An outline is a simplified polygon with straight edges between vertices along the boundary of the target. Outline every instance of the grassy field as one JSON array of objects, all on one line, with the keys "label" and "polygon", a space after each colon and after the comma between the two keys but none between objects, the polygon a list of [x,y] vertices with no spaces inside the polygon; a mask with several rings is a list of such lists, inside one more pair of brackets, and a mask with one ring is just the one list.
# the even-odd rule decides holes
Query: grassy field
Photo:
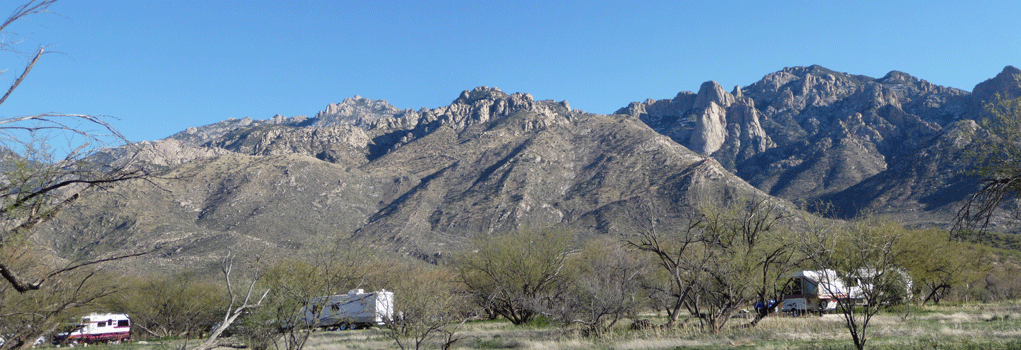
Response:
[{"label": "grassy field", "polygon": [[[517,327],[503,321],[486,321],[467,323],[459,334],[462,340],[455,345],[456,349],[721,349],[853,349],[853,344],[838,314],[820,316],[794,317],[769,317],[754,327],[739,327],[748,320],[735,319],[730,322],[732,326],[717,334],[704,334],[691,327],[666,330],[629,331],[625,326],[601,338],[583,337],[577,331],[555,327],[526,326]],[[934,306],[911,309],[910,313],[892,312],[878,314],[869,328],[869,347],[875,349],[1021,349],[1021,303],[1003,303],[999,304],[973,304]],[[342,332],[316,332],[306,348],[310,350],[385,349],[396,348],[392,340],[385,338],[379,330],[359,330]],[[169,341],[100,346],[118,350],[167,350],[197,345],[198,341]],[[660,321],[653,315],[648,315],[654,321]]]}]

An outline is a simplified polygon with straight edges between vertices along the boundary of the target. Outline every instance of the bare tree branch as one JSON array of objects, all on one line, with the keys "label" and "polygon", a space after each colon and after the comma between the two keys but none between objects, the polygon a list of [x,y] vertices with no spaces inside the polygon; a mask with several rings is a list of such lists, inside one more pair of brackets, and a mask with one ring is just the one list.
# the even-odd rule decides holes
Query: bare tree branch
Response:
[{"label": "bare tree branch", "polygon": [[[969,155],[975,167],[973,174],[979,177],[980,190],[967,199],[964,206],[958,211],[953,228],[954,232],[977,228],[983,230],[991,224],[994,217],[1008,201],[1021,199],[1021,123],[1021,97],[1010,97],[997,95],[994,100],[985,105],[985,117],[981,122],[982,130],[972,136],[972,144],[969,149]],[[1015,82],[1021,85],[1021,76],[1014,76]],[[1021,214],[1015,209],[1015,219]]]},{"label": "bare tree branch", "polygon": [[55,0],[48,0],[38,1],[32,0],[15,9],[15,10],[0,26],[0,32],[4,31],[9,25],[26,16],[33,14],[48,13],[47,8],[57,1]]},{"label": "bare tree branch", "polygon": [[19,76],[0,100],[0,105],[2,105],[13,92],[27,76],[28,74],[38,61],[44,52],[44,48],[40,48],[37,52],[34,57],[26,67],[22,74]]},{"label": "bare tree branch", "polygon": [[237,306],[238,296],[233,289],[230,275],[233,271],[235,254],[228,250],[221,266],[222,271],[230,298],[230,302],[225,313],[224,319],[205,341],[194,348],[193,350],[206,350],[211,349],[217,346],[218,338],[227,328],[248,310],[260,307],[270,292],[269,288],[266,289],[256,303],[252,303],[252,299],[256,284],[263,275],[259,272],[255,273],[245,295],[244,300]]}]

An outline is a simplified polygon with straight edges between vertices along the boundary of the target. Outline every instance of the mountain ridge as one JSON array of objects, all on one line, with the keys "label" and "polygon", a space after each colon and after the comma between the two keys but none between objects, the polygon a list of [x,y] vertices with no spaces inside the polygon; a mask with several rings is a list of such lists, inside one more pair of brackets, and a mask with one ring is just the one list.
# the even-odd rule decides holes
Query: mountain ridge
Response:
[{"label": "mountain ridge", "polygon": [[[141,183],[126,184],[83,201],[78,209],[44,228],[43,238],[64,255],[97,253],[96,247],[143,246],[174,241],[181,249],[150,261],[151,268],[201,263],[211,252],[210,243],[291,254],[315,246],[325,239],[348,239],[432,261],[457,248],[469,235],[513,230],[525,227],[561,227],[574,230],[578,239],[631,233],[650,219],[678,225],[700,204],[752,197],[776,202],[789,211],[822,201],[842,206],[833,216],[843,218],[879,212],[915,226],[945,226],[954,207],[972,188],[961,175],[968,169],[962,130],[977,130],[970,118],[980,113],[973,93],[934,85],[896,70],[878,79],[813,66],[786,68],[728,93],[718,82],[704,82],[697,93],[680,91],[673,99],[636,101],[608,116],[574,110],[566,101],[538,101],[526,93],[508,94],[491,86],[462,91],[447,107],[411,110],[356,96],[328,106],[313,118],[275,116],[267,120],[233,119],[189,129],[162,140],[139,143],[151,161],[167,168],[169,180],[152,189]],[[1007,68],[987,85],[990,91],[1012,91]]]}]

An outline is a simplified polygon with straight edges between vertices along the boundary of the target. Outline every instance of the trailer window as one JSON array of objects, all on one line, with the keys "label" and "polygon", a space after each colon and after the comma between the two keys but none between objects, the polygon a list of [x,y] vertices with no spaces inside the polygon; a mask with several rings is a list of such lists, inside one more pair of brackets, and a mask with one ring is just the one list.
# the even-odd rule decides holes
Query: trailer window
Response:
[{"label": "trailer window", "polygon": [[333,304],[332,306],[331,304],[331,309],[335,312],[339,311],[340,309],[339,305],[337,304]]},{"label": "trailer window", "polygon": [[793,283],[792,286],[792,294],[798,295],[803,293],[802,289],[803,285],[803,279],[801,278],[795,278]]},{"label": "trailer window", "polygon": [[104,327],[106,326],[106,322],[98,322],[97,327]]},{"label": "trailer window", "polygon": [[814,281],[806,279],[805,281],[804,288],[805,292],[803,293],[813,295],[819,294],[817,290],[817,283]]},{"label": "trailer window", "polygon": [[117,323],[117,327],[129,327],[130,325],[129,321],[127,320],[119,320]]}]

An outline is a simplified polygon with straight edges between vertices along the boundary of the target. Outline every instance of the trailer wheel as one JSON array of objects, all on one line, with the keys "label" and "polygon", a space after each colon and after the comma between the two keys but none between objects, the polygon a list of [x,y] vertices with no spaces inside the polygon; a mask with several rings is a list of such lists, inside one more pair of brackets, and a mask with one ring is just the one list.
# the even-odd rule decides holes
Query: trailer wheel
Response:
[{"label": "trailer wheel", "polygon": [[339,327],[340,330],[343,331],[347,330],[349,329],[349,325],[345,323],[342,323]]}]

